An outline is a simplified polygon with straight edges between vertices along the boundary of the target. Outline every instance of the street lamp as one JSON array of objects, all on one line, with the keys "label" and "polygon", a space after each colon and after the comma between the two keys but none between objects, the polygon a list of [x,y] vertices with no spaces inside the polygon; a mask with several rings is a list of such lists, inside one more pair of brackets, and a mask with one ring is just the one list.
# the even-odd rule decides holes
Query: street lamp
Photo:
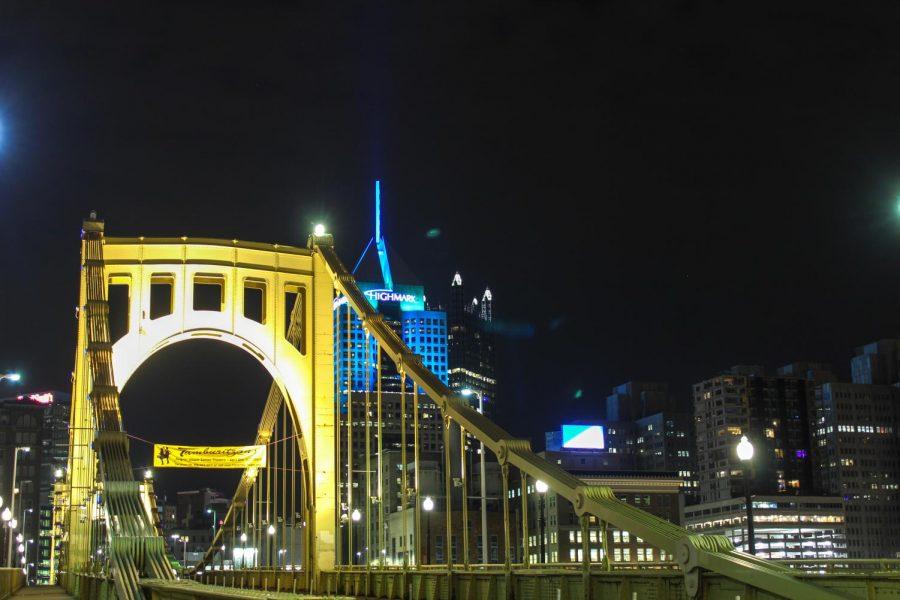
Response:
[{"label": "street lamp", "polygon": [[[480,477],[481,511],[482,563],[487,565],[488,561],[487,551],[488,547],[487,520],[486,493],[486,479],[485,450],[484,443],[480,441]],[[483,394],[475,392],[469,388],[464,388],[461,392],[463,396],[468,397],[474,395],[478,400],[478,412],[484,414]],[[468,490],[464,490],[463,493],[467,499]]]},{"label": "street lamp", "polygon": [[[351,539],[352,537],[354,524],[360,522],[362,518],[362,515],[359,509],[355,508],[350,512],[350,522],[348,525],[350,529]],[[348,562],[353,562],[353,548],[348,546]],[[358,551],[356,554],[357,562],[360,555]]]},{"label": "street lamp", "polygon": [[540,538],[540,555],[542,563],[546,563],[545,528],[545,523],[546,519],[545,514],[545,495],[549,488],[547,484],[541,480],[535,480],[535,489],[539,496],[539,516]]},{"label": "street lamp", "polygon": [[217,518],[217,514],[215,510],[211,508],[207,508],[206,511],[207,514],[211,514],[213,518],[212,521],[212,529],[213,537],[215,537],[216,532]]},{"label": "street lamp", "polygon": [[145,480],[149,480],[153,478],[153,471],[150,469],[146,469],[144,472],[144,478]]},{"label": "street lamp", "polygon": [[19,382],[21,379],[21,374],[16,372],[12,372],[8,373],[0,373],[0,381],[4,380],[8,380],[12,382]]},{"label": "street lamp", "polygon": [[738,458],[742,463],[742,467],[744,483],[745,500],[747,516],[747,537],[749,553],[755,555],[755,541],[750,484],[751,479],[749,473],[754,452],[754,447],[745,434],[743,435],[736,448]]},{"label": "street lamp", "polygon": [[427,513],[426,518],[426,564],[431,564],[431,554],[430,550],[431,546],[431,513],[433,510],[435,505],[433,500],[430,496],[426,496],[422,503],[423,510]]},{"label": "street lamp", "polygon": [[[15,514],[15,495],[17,491],[16,484],[16,480],[18,456],[20,451],[26,453],[30,452],[30,447],[25,446],[14,448],[14,455],[11,484],[10,505],[9,507],[11,516]],[[10,532],[8,543],[7,552],[7,567],[12,568],[12,536]],[[8,521],[11,529],[15,529],[15,519],[11,518],[3,520]]]},{"label": "street lamp", "polygon": [[314,226],[314,232],[313,232],[316,237],[320,237],[325,235],[326,231],[324,224],[319,223]]},{"label": "street lamp", "polygon": [[242,532],[240,536],[240,540],[242,545],[241,558],[241,568],[243,569],[245,566],[245,557],[246,551],[247,533]]}]

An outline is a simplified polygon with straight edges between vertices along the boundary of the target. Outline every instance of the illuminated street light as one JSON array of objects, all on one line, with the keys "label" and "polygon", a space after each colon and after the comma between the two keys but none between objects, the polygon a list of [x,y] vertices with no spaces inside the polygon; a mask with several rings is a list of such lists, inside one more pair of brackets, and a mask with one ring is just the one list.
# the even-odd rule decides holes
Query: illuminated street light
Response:
[{"label": "illuminated street light", "polygon": [[747,536],[748,550],[750,554],[755,554],[755,538],[752,508],[752,500],[750,486],[751,481],[750,474],[751,463],[754,453],[754,448],[746,435],[742,435],[741,439],[736,448],[738,458],[743,463],[742,467],[744,483],[745,500],[747,516]]},{"label": "illuminated street light", "polygon": [[319,223],[315,225],[314,230],[314,235],[318,237],[321,236],[325,235],[326,231],[324,224]]},{"label": "illuminated street light", "polygon": [[276,533],[276,529],[274,525],[272,524],[270,524],[267,529],[268,536],[269,535],[273,535]]},{"label": "illuminated street light", "polygon": [[24,541],[24,535],[21,533],[19,533],[16,537],[16,541],[20,543]]},{"label": "illuminated street light", "polygon": [[21,374],[16,372],[9,373],[4,373],[0,374],[0,381],[5,379],[13,382],[17,382],[21,380]]},{"label": "illuminated street light", "polygon": [[745,434],[741,439],[737,446],[737,452],[738,458],[742,461],[748,461],[752,459],[754,454],[754,447]]},{"label": "illuminated street light", "polygon": [[425,540],[426,548],[426,557],[425,564],[430,564],[431,560],[431,513],[435,507],[435,503],[431,496],[426,496],[422,503],[422,507],[426,512],[426,536]]},{"label": "illuminated street light", "polygon": [[54,476],[57,480],[58,479],[63,477],[63,471],[61,468],[57,468],[54,472]]},{"label": "illuminated street light", "polygon": [[242,533],[240,536],[240,540],[243,544],[244,543],[247,541],[247,535],[246,533]]},{"label": "illuminated street light", "polygon": [[153,478],[153,471],[150,469],[146,469],[144,472],[144,478],[148,480]]},{"label": "illuminated street light", "polygon": [[546,563],[546,546],[545,541],[546,535],[545,530],[546,526],[545,505],[545,495],[549,488],[547,484],[541,480],[535,480],[535,489],[539,495],[539,515],[540,537],[540,557],[542,563]]},{"label": "illuminated street light", "polygon": [[5,522],[9,522],[12,518],[12,514],[9,507],[7,507],[3,509],[2,513],[0,513],[0,519]]},{"label": "illuminated street light", "polygon": [[362,516],[360,511],[358,510],[360,509],[354,509],[351,514],[351,518],[354,522],[358,522],[360,521]]}]

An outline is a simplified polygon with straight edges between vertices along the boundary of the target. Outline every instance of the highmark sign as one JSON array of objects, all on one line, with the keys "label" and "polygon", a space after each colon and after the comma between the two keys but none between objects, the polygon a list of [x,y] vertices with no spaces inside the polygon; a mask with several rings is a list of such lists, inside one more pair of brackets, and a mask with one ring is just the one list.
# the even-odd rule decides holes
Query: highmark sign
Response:
[{"label": "highmark sign", "polygon": [[[359,282],[358,286],[374,309],[378,308],[379,303],[396,303],[400,305],[400,310],[404,312],[410,311],[425,310],[424,288],[420,286],[408,285],[395,285],[393,289],[385,289],[381,283],[371,283]],[[345,302],[345,298],[338,298],[333,305],[335,309]]]},{"label": "highmark sign", "polygon": [[154,467],[165,468],[243,469],[266,466],[266,445],[238,446],[185,446],[170,444],[154,444]]}]

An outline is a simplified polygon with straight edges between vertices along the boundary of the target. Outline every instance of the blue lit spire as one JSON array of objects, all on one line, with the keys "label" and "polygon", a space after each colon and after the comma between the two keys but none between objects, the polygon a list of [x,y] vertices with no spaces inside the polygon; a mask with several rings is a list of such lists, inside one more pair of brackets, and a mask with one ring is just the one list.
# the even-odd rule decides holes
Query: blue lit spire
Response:
[{"label": "blue lit spire", "polygon": [[375,180],[375,242],[381,269],[383,282],[386,289],[390,290],[394,289],[392,277],[385,242],[381,234],[381,203],[380,180]]}]

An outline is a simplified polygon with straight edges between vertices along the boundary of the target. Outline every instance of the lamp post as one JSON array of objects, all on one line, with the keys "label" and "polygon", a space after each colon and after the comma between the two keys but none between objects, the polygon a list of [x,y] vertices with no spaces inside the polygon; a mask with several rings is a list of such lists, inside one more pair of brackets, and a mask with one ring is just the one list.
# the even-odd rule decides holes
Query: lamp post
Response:
[{"label": "lamp post", "polygon": [[216,532],[217,518],[217,514],[215,510],[211,508],[207,508],[206,513],[212,515],[212,530],[213,538],[215,538]]},{"label": "lamp post", "polygon": [[540,480],[535,480],[535,489],[539,496],[539,517],[540,539],[540,555],[542,563],[546,563],[545,527],[545,495],[549,488],[547,484]]},{"label": "lamp post", "polygon": [[[486,492],[486,479],[485,450],[484,443],[480,442],[480,478],[481,512],[482,564],[488,564],[488,544],[487,521]],[[478,412],[482,414],[484,409],[483,399],[483,395],[468,388],[464,388],[461,393],[466,397],[474,395],[478,401]],[[463,490],[464,498],[467,498],[468,490]]]},{"label": "lamp post", "polygon": [[245,569],[245,560],[246,548],[247,534],[242,532],[240,536],[240,540],[242,545],[241,558],[241,569]]},{"label": "lamp post", "polygon": [[426,538],[425,542],[426,550],[426,564],[431,564],[431,554],[430,550],[431,546],[431,513],[434,508],[434,501],[430,496],[426,496],[422,503],[422,507],[426,514]]},{"label": "lamp post", "polygon": [[[9,521],[9,528],[15,529],[15,519],[11,519],[15,514],[15,494],[17,493],[16,482],[17,466],[18,456],[20,451],[26,453],[30,451],[30,447],[15,447],[14,452],[11,485],[10,504],[9,508],[11,517],[8,519],[4,519],[4,521]],[[12,532],[10,529],[7,551],[7,567],[12,568],[12,550],[13,546],[12,541]]]},{"label": "lamp post", "polygon": [[274,537],[276,530],[274,524],[269,524],[267,530],[267,535],[269,536],[269,540],[267,543],[267,548],[266,555],[265,559],[269,566],[273,565],[272,564],[272,556],[274,548]]},{"label": "lamp post", "polygon": [[742,464],[746,510],[747,514],[747,537],[749,553],[755,555],[755,544],[754,529],[750,483],[751,479],[749,473],[754,452],[754,447],[745,434],[741,439],[736,448],[738,457]]},{"label": "lamp post", "polygon": [[[362,515],[360,509],[354,508],[351,512],[349,525],[351,534],[355,523],[359,523],[362,519]],[[351,564],[356,564],[360,556],[360,552],[356,552],[356,559],[354,562],[353,555],[353,547],[348,548],[348,553],[350,557]],[[352,535],[349,537],[352,539]]]}]

